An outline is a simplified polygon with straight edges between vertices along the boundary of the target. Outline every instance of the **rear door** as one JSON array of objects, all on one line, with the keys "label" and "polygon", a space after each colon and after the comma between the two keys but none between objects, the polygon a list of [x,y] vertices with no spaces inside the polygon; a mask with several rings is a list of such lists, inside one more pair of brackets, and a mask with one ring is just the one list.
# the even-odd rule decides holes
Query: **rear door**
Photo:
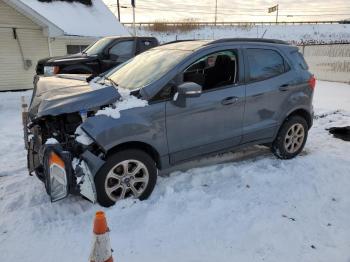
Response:
[{"label": "rear door", "polygon": [[260,47],[247,48],[244,51],[244,55],[246,70],[246,102],[243,126],[243,143],[263,139],[267,139],[273,137],[278,127],[281,118],[283,105],[286,101],[295,87],[297,82],[295,75],[285,57],[277,48],[269,47]]}]

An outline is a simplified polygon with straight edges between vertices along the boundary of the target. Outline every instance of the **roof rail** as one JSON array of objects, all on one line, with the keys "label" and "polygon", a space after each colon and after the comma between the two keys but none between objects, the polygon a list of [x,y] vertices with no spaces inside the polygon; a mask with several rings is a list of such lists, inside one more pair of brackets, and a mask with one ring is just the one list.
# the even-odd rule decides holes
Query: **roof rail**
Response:
[{"label": "roof rail", "polygon": [[193,39],[186,39],[184,40],[178,40],[167,42],[162,44],[162,46],[165,45],[176,43],[182,42],[195,41],[197,40]]},{"label": "roof rail", "polygon": [[225,38],[216,40],[213,41],[208,43],[207,45],[215,44],[219,43],[234,42],[255,42],[264,43],[268,43],[281,44],[288,45],[290,44],[286,42],[281,40],[274,39],[256,38]]}]

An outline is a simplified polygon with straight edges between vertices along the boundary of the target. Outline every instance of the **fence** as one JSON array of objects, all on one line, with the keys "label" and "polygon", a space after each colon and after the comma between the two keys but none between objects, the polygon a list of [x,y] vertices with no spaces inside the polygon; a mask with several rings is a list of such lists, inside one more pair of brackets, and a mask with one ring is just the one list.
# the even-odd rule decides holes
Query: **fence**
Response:
[{"label": "fence", "polygon": [[322,25],[315,27],[310,25],[296,26],[258,26],[246,28],[234,26],[203,27],[190,31],[171,32],[173,31],[158,32],[143,30],[138,30],[139,35],[151,35],[156,37],[163,43],[176,40],[189,39],[217,39],[231,37],[247,37],[245,38],[256,37],[260,38],[263,34],[267,38],[271,38],[282,39],[294,45],[298,45],[303,53],[306,60],[310,68],[310,71],[314,73],[317,78],[321,80],[350,83],[350,35],[349,26],[343,25],[331,26]]},{"label": "fence", "polygon": [[[135,25],[139,27],[154,27],[154,25],[160,23],[169,26],[177,27],[178,26],[183,26],[187,24],[193,24],[197,26],[242,26],[269,25],[298,25],[309,24],[313,25],[318,24],[343,24],[350,23],[350,22],[344,21],[336,21],[332,20],[334,21],[300,21],[282,22],[264,22],[260,21],[254,22],[215,22],[217,23],[211,22],[198,22],[194,21],[188,22],[136,22]],[[124,26],[130,27],[134,24],[130,22],[126,22],[128,23],[123,23]]]},{"label": "fence", "polygon": [[304,56],[310,68],[310,71],[320,80],[333,81],[350,83],[350,44],[325,44],[319,45],[303,45],[299,47]]}]

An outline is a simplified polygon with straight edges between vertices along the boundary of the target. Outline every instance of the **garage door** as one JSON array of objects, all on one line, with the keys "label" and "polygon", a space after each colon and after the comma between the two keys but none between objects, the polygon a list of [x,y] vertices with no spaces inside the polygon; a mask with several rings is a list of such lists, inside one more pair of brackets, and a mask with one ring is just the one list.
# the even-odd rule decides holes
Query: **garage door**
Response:
[{"label": "garage door", "polygon": [[0,28],[0,90],[8,90],[29,89],[33,87],[33,77],[35,73],[35,67],[38,60],[48,56],[48,47],[47,38],[43,36],[41,29],[16,29],[17,35],[22,47],[24,59],[30,61],[31,65],[29,68],[25,69],[19,46],[17,41],[14,37],[12,28]]}]

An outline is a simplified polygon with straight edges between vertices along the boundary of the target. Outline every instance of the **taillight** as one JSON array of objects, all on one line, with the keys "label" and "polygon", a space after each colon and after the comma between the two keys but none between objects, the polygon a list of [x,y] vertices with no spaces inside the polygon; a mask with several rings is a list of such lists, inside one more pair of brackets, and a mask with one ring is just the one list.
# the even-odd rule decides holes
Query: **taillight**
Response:
[{"label": "taillight", "polygon": [[315,89],[316,83],[316,78],[312,75],[308,82],[309,83],[309,87],[313,90]]}]

